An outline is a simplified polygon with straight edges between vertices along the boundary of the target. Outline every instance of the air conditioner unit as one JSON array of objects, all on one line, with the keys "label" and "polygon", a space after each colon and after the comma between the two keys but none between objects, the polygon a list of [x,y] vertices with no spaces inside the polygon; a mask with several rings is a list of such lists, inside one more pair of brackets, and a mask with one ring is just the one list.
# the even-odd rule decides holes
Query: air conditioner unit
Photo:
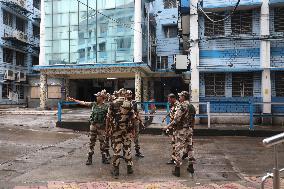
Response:
[{"label": "air conditioner unit", "polygon": [[20,72],[18,71],[16,75],[16,82],[26,81],[26,74],[24,72]]},{"label": "air conditioner unit", "polygon": [[13,71],[11,70],[5,70],[4,76],[4,80],[15,80],[15,75]]},{"label": "air conditioner unit", "polygon": [[13,37],[14,37],[21,41],[26,42],[27,42],[28,37],[27,36],[27,35],[20,31],[14,31],[13,33]]}]

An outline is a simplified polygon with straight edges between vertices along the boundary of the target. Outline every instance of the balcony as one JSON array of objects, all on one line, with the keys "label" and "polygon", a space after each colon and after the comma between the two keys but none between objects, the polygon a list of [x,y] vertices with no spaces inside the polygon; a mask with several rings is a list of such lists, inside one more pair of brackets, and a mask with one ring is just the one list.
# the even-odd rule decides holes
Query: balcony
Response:
[{"label": "balcony", "polygon": [[27,5],[25,0],[1,0],[0,2],[4,5],[17,13],[21,14],[27,17],[31,14],[31,12],[27,10]]}]

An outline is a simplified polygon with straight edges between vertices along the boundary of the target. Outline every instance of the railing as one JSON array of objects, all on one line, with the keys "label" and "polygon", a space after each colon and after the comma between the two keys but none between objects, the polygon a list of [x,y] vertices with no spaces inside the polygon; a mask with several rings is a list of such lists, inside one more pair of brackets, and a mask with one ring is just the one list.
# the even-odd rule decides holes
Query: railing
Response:
[{"label": "railing", "polygon": [[[212,101],[214,102],[190,102],[194,105],[206,105],[206,113],[202,114],[196,114],[197,119],[198,118],[207,118],[208,120],[208,128],[212,127],[211,126],[211,118],[213,117],[220,116],[220,114],[216,115],[212,114],[211,110],[211,106],[218,105],[218,103],[223,104],[234,104],[244,106],[248,106],[249,108],[249,130],[254,130],[254,117],[284,117],[284,114],[275,114],[255,113],[254,110],[254,106],[257,105],[262,105],[266,104],[275,105],[284,105],[284,103],[279,102],[263,103],[243,102],[232,102],[230,101],[226,102],[222,101],[218,102]],[[157,117],[161,116],[165,117],[169,112],[170,110],[170,106],[168,102],[141,102],[142,108],[143,106],[144,113],[140,115],[147,117]],[[153,114],[149,113],[149,105],[151,105],[152,104],[166,107],[166,113],[157,113]],[[59,102],[58,103],[58,121],[61,122],[62,110],[62,105],[70,105],[79,104],[75,102],[69,102],[61,101]],[[168,125],[169,122],[169,117],[167,115],[166,121]],[[240,116],[248,116],[243,114]],[[226,116],[224,113],[222,116]]]},{"label": "railing", "polygon": [[273,173],[267,173],[263,178],[262,176],[261,189],[264,189],[265,183],[265,181],[269,178],[273,178],[273,189],[280,189],[280,173],[283,172],[284,172],[284,168],[283,168],[279,170],[278,154],[277,145],[284,142],[284,133],[282,133],[265,139],[263,141],[263,145],[266,147],[274,147],[274,164]]},{"label": "railing", "polygon": [[58,113],[57,114],[58,118],[58,122],[61,122],[62,120],[62,105],[74,105],[79,103],[75,102],[71,102],[65,101],[62,101],[58,102]]}]

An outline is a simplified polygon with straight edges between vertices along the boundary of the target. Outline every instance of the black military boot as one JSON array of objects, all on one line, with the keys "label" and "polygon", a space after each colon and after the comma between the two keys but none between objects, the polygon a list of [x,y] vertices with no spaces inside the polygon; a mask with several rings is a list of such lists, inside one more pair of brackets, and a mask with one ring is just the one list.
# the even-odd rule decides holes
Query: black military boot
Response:
[{"label": "black military boot", "polygon": [[118,179],[119,175],[119,166],[113,166],[113,171],[112,169],[111,174],[115,177],[113,178]]},{"label": "black military boot", "polygon": [[127,174],[133,174],[133,170],[132,165],[127,165]]},{"label": "black military boot", "polygon": [[188,156],[188,154],[186,152],[184,155],[183,153],[182,160],[183,160],[187,158]]},{"label": "black military boot", "polygon": [[172,172],[173,175],[177,177],[180,177],[180,167],[177,167],[175,166],[173,171]]},{"label": "black military boot", "polygon": [[88,154],[88,158],[86,162],[86,165],[91,165],[92,163],[92,155],[94,154],[89,152]]},{"label": "black military boot", "polygon": [[102,154],[102,163],[105,164],[110,164],[109,160],[106,156],[106,154]]},{"label": "black military boot", "polygon": [[144,158],[144,156],[140,151],[139,149],[136,149],[136,153],[135,156],[137,157]]},{"label": "black military boot", "polygon": [[111,159],[109,151],[107,149],[106,153],[106,157],[109,161]]},{"label": "black military boot", "polygon": [[169,160],[166,164],[171,165],[171,164],[175,164],[174,161],[174,159]]},{"label": "black military boot", "polygon": [[187,171],[192,174],[194,174],[194,169],[193,164],[189,164],[187,168]]}]

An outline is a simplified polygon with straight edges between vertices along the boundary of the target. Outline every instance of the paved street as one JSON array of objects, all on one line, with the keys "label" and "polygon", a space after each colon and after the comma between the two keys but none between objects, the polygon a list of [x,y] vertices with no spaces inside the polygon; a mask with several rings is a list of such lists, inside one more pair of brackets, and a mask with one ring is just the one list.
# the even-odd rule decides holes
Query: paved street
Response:
[{"label": "paved street", "polygon": [[[88,166],[85,165],[87,150],[88,137],[86,133],[80,133],[52,127],[52,119],[44,116],[38,116],[37,118],[30,116],[23,117],[14,115],[14,120],[8,123],[1,122],[7,118],[0,116],[0,151],[0,188],[33,188],[188,188],[258,188],[260,178],[266,171],[270,171],[273,166],[272,160],[273,156],[272,149],[267,149],[262,146],[261,142],[263,138],[235,137],[195,137],[195,148],[196,156],[198,160],[196,166],[196,174],[192,178],[186,171],[186,160],[179,179],[171,175],[171,166],[165,164],[169,158],[170,151],[169,138],[165,136],[149,135],[143,135],[141,138],[141,145],[146,157],[142,159],[138,159],[134,156],[134,175],[127,175],[125,170],[126,166],[123,160],[120,166],[121,170],[121,175],[119,180],[113,179],[110,174],[111,166],[101,164],[99,153],[96,153],[94,165]],[[282,144],[279,155],[280,163],[284,168],[284,147]],[[272,185],[270,180],[267,185]],[[18,124],[14,123],[18,120]]]}]

